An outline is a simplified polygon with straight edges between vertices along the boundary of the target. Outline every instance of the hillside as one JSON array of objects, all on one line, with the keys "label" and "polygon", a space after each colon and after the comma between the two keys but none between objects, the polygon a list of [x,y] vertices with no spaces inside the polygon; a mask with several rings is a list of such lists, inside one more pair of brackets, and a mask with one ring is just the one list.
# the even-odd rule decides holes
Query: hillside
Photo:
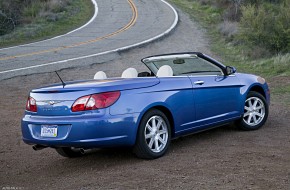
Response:
[{"label": "hillside", "polygon": [[[203,27],[207,29],[206,35],[209,37],[212,51],[218,56],[223,59],[224,63],[237,67],[239,72],[247,72],[257,74],[266,78],[270,83],[278,78],[281,81],[289,81],[290,75],[290,62],[290,0],[220,0],[216,1],[210,0],[170,0],[175,4],[190,15],[192,19],[198,21]],[[290,86],[285,82],[275,83],[271,89],[274,98],[280,101],[284,101],[279,96],[290,97]]]},{"label": "hillside", "polygon": [[0,0],[0,47],[2,47],[39,40],[44,39],[67,32],[83,24],[89,20],[93,13],[93,7],[90,0],[15,0]]}]

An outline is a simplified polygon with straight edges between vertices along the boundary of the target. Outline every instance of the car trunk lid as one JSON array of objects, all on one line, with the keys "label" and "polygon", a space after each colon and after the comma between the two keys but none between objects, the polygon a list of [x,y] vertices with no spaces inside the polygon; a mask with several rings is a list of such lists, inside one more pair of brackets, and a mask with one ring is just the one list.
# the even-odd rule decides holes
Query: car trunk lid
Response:
[{"label": "car trunk lid", "polygon": [[37,107],[37,111],[36,115],[43,116],[60,116],[71,115],[82,114],[82,112],[72,112],[71,107],[76,100],[81,97],[84,96],[98,93],[114,91],[120,91],[139,88],[144,88],[148,87],[153,86],[159,83],[159,79],[154,77],[147,77],[149,78],[144,78],[124,79],[120,78],[104,80],[91,80],[83,81],[69,82],[64,86],[61,84],[57,84],[37,89],[32,90],[30,94],[36,101]]}]

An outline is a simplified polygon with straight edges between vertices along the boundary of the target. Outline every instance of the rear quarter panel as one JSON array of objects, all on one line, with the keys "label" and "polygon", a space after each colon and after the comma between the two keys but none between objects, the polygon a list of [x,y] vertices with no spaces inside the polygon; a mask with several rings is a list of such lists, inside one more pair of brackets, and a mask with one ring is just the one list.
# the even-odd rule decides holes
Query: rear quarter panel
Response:
[{"label": "rear quarter panel", "polygon": [[159,78],[160,84],[147,88],[128,90],[121,91],[121,95],[120,98],[114,105],[110,107],[110,114],[112,115],[127,114],[140,113],[137,124],[138,127],[141,119],[146,112],[152,108],[158,106],[162,106],[168,109],[171,113],[173,117],[174,126],[174,130],[177,131],[181,130],[180,127],[183,123],[185,123],[193,121],[195,116],[195,112],[193,98],[192,86],[191,82],[188,77],[162,77],[164,78]]}]

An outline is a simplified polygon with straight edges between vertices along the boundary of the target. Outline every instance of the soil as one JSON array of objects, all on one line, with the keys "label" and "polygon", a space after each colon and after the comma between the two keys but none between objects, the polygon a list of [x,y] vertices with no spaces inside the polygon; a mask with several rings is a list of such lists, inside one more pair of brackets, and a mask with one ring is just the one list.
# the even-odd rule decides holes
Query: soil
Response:
[{"label": "soil", "polygon": [[[270,114],[267,122],[260,130],[247,132],[237,130],[235,126],[229,125],[201,133],[183,137],[173,141],[168,152],[164,157],[154,160],[144,160],[136,158],[131,152],[130,148],[100,149],[80,158],[70,159],[61,157],[52,149],[46,149],[39,151],[33,151],[32,147],[23,143],[20,124],[24,112],[27,95],[31,89],[59,81],[55,73],[45,73],[16,77],[11,79],[0,81],[1,96],[0,101],[0,184],[0,189],[290,189],[290,117],[289,104],[283,104],[283,99],[275,98],[270,107]],[[140,72],[144,69],[139,60],[143,57],[154,54],[187,51],[199,51],[216,57],[210,52],[208,42],[203,30],[196,23],[180,12],[180,21],[177,29],[169,36],[157,42],[119,54],[114,54],[111,61],[101,64],[97,64],[87,67],[71,68],[60,71],[60,75],[66,80],[71,80],[93,78],[95,71],[104,70],[108,76],[120,76],[124,69],[133,66]],[[270,81],[271,87],[279,82]]]}]

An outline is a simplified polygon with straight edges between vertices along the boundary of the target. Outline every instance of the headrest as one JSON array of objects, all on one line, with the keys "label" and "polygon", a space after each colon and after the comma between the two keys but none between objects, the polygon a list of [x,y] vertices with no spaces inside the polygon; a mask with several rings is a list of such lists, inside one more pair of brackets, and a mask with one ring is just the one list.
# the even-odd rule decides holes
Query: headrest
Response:
[{"label": "headrest", "polygon": [[138,77],[138,73],[136,69],[134,68],[129,68],[125,70],[124,70],[121,77],[124,78],[134,78]]},{"label": "headrest", "polygon": [[100,71],[99,71],[94,75],[94,79],[107,79],[107,77],[105,73],[106,72]]},{"label": "headrest", "polygon": [[157,77],[162,77],[173,76],[173,72],[172,68],[168,65],[164,65],[160,67],[157,73]]}]

